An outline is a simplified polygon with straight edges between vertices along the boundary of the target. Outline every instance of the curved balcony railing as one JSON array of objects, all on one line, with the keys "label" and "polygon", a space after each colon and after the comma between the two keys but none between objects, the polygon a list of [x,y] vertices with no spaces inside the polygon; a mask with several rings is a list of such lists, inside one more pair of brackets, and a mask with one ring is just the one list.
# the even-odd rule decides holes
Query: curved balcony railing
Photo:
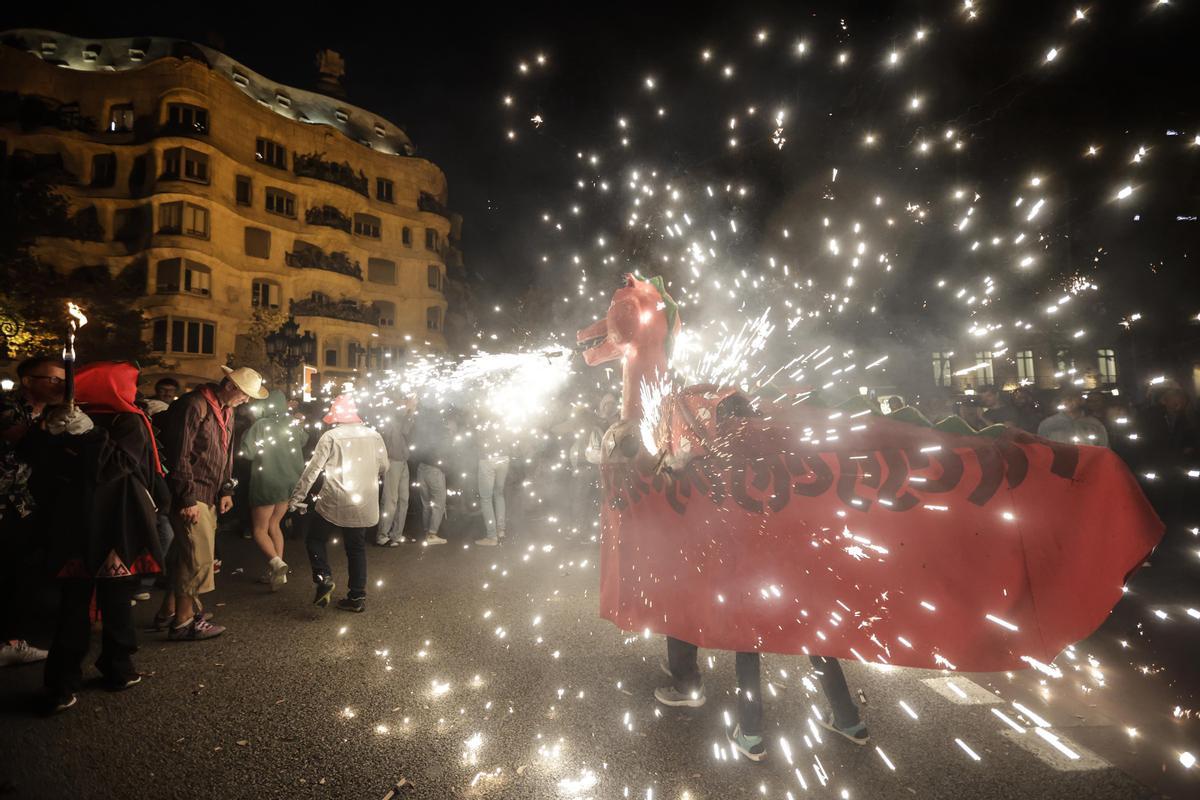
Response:
[{"label": "curved balcony railing", "polygon": [[332,227],[350,233],[352,228],[351,219],[334,206],[325,205],[309,208],[305,214],[305,220],[306,224]]},{"label": "curved balcony railing", "polygon": [[347,298],[336,300],[320,298],[306,298],[290,301],[290,313],[294,316],[315,316],[373,325],[377,325],[379,320],[379,310],[373,306]]},{"label": "curved balcony railing", "polygon": [[322,153],[297,154],[293,155],[293,172],[298,176],[312,178],[340,185],[357,192],[365,197],[369,197],[368,180],[365,174],[360,170],[356,173],[353,167],[347,162],[338,163],[325,160]]},{"label": "curved balcony railing", "polygon": [[296,250],[284,254],[286,266],[302,269],[319,269],[351,276],[361,281],[363,277],[360,262],[351,260],[345,252],[337,251],[326,254],[323,250],[313,245],[304,245],[298,242]]}]

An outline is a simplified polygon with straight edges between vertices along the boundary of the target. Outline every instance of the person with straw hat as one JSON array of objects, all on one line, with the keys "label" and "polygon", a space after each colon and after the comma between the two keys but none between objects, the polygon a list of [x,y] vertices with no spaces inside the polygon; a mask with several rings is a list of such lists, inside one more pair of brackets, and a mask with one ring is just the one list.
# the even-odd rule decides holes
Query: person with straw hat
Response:
[{"label": "person with straw hat", "polygon": [[175,535],[167,555],[167,571],[171,589],[155,623],[168,628],[168,638],[177,641],[192,641],[213,638],[223,632],[225,627],[208,622],[200,606],[199,595],[213,591],[217,515],[227,513],[233,506],[232,460],[233,456],[233,409],[253,398],[261,400],[268,396],[261,374],[247,367],[231,368],[222,366],[224,376],[219,383],[207,383],[179,398],[163,415],[163,441],[166,454],[167,481],[172,495],[171,522]]}]

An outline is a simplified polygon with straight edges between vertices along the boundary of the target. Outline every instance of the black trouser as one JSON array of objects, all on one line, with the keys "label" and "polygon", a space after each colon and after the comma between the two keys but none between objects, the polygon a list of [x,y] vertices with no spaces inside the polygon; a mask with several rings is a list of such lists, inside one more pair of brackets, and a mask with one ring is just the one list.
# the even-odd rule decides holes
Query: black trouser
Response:
[{"label": "black trouser", "polygon": [[811,656],[810,661],[817,674],[824,693],[831,707],[835,723],[839,728],[848,729],[858,725],[861,721],[858,708],[851,696],[840,664],[836,659],[817,656]]},{"label": "black trouser", "polygon": [[44,569],[34,564],[32,553],[33,516],[20,518],[14,509],[8,508],[0,520],[0,563],[4,564],[7,577],[0,581],[0,643],[27,638],[29,625],[29,596],[33,590],[30,576],[44,574]]},{"label": "black trouser", "polygon": [[374,527],[345,528],[337,526],[316,514],[310,522],[305,538],[307,552],[312,570],[314,583],[328,582],[332,575],[327,556],[327,542],[331,535],[341,537],[346,554],[349,574],[348,596],[353,599],[362,599],[366,597],[366,584],[367,578],[365,541],[368,530],[373,530]]},{"label": "black trouser", "polygon": [[92,593],[94,588],[102,624],[102,646],[96,666],[107,678],[118,681],[133,677],[136,673],[130,656],[138,649],[132,617],[131,600],[137,578],[109,578],[99,579],[73,578],[61,580],[61,603],[56,631],[45,666],[44,681],[46,687],[53,692],[75,692],[82,687],[82,663],[89,649],[91,628],[89,610]]},{"label": "black trouser", "polygon": [[[742,733],[751,736],[761,736],[763,728],[763,713],[761,693],[760,657],[757,652],[736,652],[736,671],[738,686],[737,714]],[[700,690],[701,678],[698,665],[698,649],[695,645],[667,636],[667,646],[669,667],[672,674],[675,690],[686,693]]]}]

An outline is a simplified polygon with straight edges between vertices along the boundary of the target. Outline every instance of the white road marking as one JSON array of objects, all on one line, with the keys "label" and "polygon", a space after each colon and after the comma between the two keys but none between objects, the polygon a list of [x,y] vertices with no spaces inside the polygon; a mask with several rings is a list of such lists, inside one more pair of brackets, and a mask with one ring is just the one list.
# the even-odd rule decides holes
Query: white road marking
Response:
[{"label": "white road marking", "polygon": [[921,682],[946,699],[957,705],[977,705],[1002,704],[1004,700],[988,690],[963,676],[950,676],[946,677],[921,679]]},{"label": "white road marking", "polygon": [[[1030,733],[1018,733],[1009,729],[1004,729],[999,732],[1007,740],[1014,743],[1034,755],[1053,769],[1061,771],[1089,771],[1110,768],[1111,764],[1091,751],[1073,742],[1058,732],[1052,732],[1044,728],[1036,728],[1032,731],[1039,735],[1030,735]],[[1067,752],[1074,754],[1076,758],[1068,757]]]}]

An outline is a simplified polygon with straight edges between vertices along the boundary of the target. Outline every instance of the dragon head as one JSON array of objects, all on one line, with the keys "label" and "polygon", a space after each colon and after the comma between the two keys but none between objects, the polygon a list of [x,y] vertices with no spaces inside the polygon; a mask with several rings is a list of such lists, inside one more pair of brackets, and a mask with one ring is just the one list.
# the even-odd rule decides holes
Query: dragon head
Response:
[{"label": "dragon head", "polygon": [[661,277],[645,280],[627,272],[622,286],[614,294],[605,317],[577,332],[577,341],[587,364],[591,367],[623,358],[623,419],[640,416],[639,386],[642,380],[666,373],[672,345],[680,327],[678,307],[666,291]]}]

